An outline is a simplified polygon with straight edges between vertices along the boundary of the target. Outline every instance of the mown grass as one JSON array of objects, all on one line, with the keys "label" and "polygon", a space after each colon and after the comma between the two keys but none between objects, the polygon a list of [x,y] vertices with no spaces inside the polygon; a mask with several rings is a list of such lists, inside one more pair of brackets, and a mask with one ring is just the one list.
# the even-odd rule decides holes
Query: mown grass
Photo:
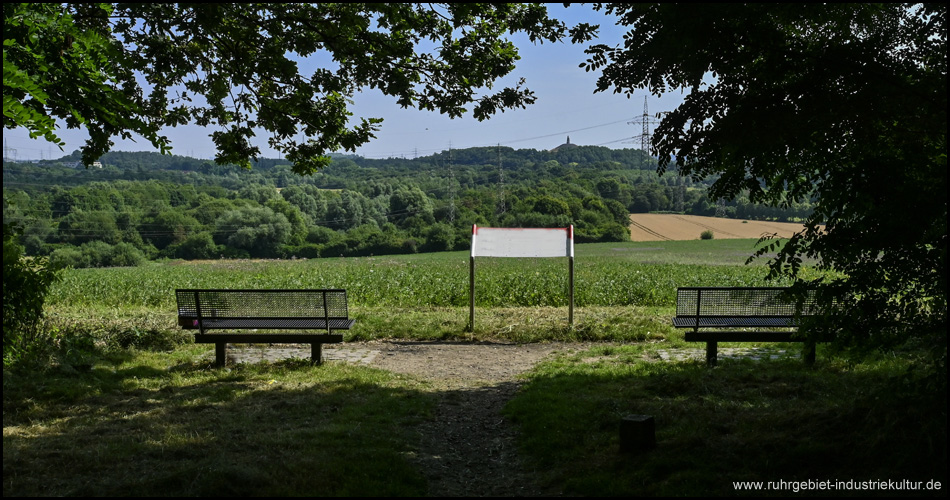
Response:
[{"label": "mown grass", "polygon": [[419,382],[379,370],[333,363],[314,368],[305,360],[233,366],[223,370],[210,369],[203,349],[189,347],[166,353],[135,352],[103,358],[81,372],[64,366],[38,376],[4,373],[4,496],[417,496],[426,494],[424,475],[410,463],[417,428],[429,415],[436,397]]},{"label": "mown grass", "polygon": [[[668,325],[677,285],[762,285],[766,270],[761,265],[743,266],[754,242],[737,240],[712,241],[578,245],[575,326],[567,326],[566,263],[561,259],[478,260],[476,328],[468,332],[468,258],[465,252],[408,256],[273,262],[166,263],[142,268],[70,271],[54,291],[48,307],[50,340],[57,344],[44,370],[4,371],[4,496],[152,495],[185,496],[420,496],[428,493],[424,477],[413,461],[418,428],[431,417],[438,390],[423,381],[366,367],[329,363],[315,368],[301,360],[213,369],[211,347],[194,345],[176,326],[173,290],[179,287],[347,287],[356,324],[344,341],[379,339],[549,341],[609,341],[593,350],[544,363],[526,377],[526,384],[505,411],[521,430],[523,452],[543,483],[570,496],[728,496],[748,494],[790,495],[790,490],[749,493],[735,490],[733,480],[946,480],[946,396],[916,382],[912,351],[855,364],[838,358],[828,346],[819,346],[817,366],[808,369],[799,359],[752,362],[723,359],[715,370],[693,360],[659,362],[661,351],[685,348],[700,354],[703,344],[688,344]],[[627,414],[650,414],[656,418],[657,449],[633,455],[619,452],[619,422]],[[909,492],[874,490],[826,491],[799,491],[799,495],[891,495]]]},{"label": "mown grass", "polygon": [[[946,394],[930,392],[908,383],[907,371],[913,362],[906,358],[884,356],[854,365],[826,356],[812,369],[795,358],[764,361],[725,359],[713,370],[700,361],[657,362],[655,345],[644,344],[635,346],[605,347],[544,363],[533,372],[520,394],[508,406],[505,413],[521,427],[523,448],[542,477],[569,495],[592,496],[900,496],[945,496],[946,486]],[[629,415],[654,416],[656,449],[630,453],[620,451],[620,420]],[[922,487],[918,490],[896,490],[870,486],[848,490],[819,490],[815,485],[822,481],[889,481],[909,480]],[[793,492],[791,485],[771,491],[744,491],[735,486],[740,481],[797,483],[802,489]],[[934,480],[943,486],[938,490],[925,489]]]}]

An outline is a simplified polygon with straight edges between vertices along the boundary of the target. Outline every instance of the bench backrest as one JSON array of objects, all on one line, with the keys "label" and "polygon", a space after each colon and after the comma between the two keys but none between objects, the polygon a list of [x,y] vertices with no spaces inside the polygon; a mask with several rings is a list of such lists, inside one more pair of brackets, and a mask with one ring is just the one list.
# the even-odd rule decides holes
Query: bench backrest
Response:
[{"label": "bench backrest", "polygon": [[800,309],[794,298],[788,292],[789,288],[781,287],[681,287],[677,289],[676,312],[677,317],[734,317],[791,318],[810,315],[816,308],[815,294],[811,293],[806,295]]},{"label": "bench backrest", "polygon": [[198,318],[307,318],[348,319],[346,291],[342,289],[298,289],[294,290],[278,289],[248,290],[236,289],[176,289],[176,296],[178,308],[179,324],[184,327],[193,327]]}]

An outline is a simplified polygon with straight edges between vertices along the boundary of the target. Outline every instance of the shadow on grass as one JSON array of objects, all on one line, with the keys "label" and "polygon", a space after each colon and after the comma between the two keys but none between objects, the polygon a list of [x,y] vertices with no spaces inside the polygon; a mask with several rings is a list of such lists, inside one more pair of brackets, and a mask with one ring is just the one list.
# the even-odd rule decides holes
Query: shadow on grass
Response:
[{"label": "shadow on grass", "polygon": [[[896,390],[893,366],[844,366],[826,362],[811,370],[797,360],[779,361],[724,360],[713,370],[700,361],[656,362],[647,360],[643,349],[620,349],[550,362],[538,368],[518,396],[506,407],[506,414],[521,426],[522,447],[538,470],[550,471],[545,480],[559,485],[566,495],[599,496],[693,496],[790,495],[851,496],[882,495],[944,496],[946,485],[946,395],[914,393]],[[657,448],[639,453],[620,453],[619,426],[623,417],[636,414],[655,417]],[[773,482],[774,491],[742,490],[735,484],[739,481]],[[817,482],[828,480],[840,489],[819,489]],[[835,482],[888,481],[860,486]],[[943,485],[939,491],[925,489],[934,479]]]},{"label": "shadow on grass", "polygon": [[339,366],[311,367],[304,361],[213,371],[200,364],[176,366],[168,371],[140,365],[119,370],[95,369],[83,374],[52,374],[43,380],[4,382],[4,496],[417,496],[425,493],[425,479],[409,461],[414,426],[431,411],[433,397],[406,384],[394,383],[392,375],[377,370]]},{"label": "shadow on grass", "polygon": [[[813,370],[796,361],[724,360],[713,370],[700,361],[661,362],[652,357],[654,347],[604,347],[540,364],[504,411],[520,428],[520,442],[543,491],[581,496],[905,495],[942,496],[946,486],[946,395],[903,391],[892,383],[903,367],[884,363],[852,366],[821,360]],[[83,372],[61,370],[33,377],[4,373],[4,496],[422,496],[429,491],[424,471],[428,457],[417,457],[420,425],[431,425],[438,400],[476,398],[475,392],[434,392],[413,378],[365,367],[331,363],[315,368],[302,359],[210,370],[206,363],[175,361],[168,356],[157,362],[95,366]],[[657,448],[640,454],[619,453],[619,424],[630,413],[655,416]],[[844,490],[790,489],[821,481],[892,481],[899,485],[903,481],[941,481],[941,491],[856,488]],[[737,489],[736,481],[786,482],[786,488],[769,491]],[[432,432],[446,437],[445,457],[459,441],[450,439],[454,426]],[[473,416],[459,425],[471,427],[488,423]]]}]

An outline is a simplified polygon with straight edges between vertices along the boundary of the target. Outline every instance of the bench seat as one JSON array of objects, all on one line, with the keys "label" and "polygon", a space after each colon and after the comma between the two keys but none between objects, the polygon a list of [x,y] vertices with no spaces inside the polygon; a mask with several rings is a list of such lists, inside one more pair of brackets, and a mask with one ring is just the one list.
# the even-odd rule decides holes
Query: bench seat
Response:
[{"label": "bench seat", "polygon": [[798,321],[793,318],[777,317],[743,316],[734,317],[678,316],[673,318],[674,327],[679,328],[693,328],[698,326],[700,328],[785,328],[796,327]]},{"label": "bench seat", "polygon": [[814,344],[801,337],[797,332],[802,319],[811,315],[815,309],[815,296],[809,293],[800,303],[783,287],[679,287],[677,291],[677,303],[676,314],[672,321],[674,328],[687,329],[684,335],[685,341],[706,342],[706,360],[709,365],[715,365],[717,361],[718,342],[806,342],[805,361],[810,364],[814,361]]},{"label": "bench seat", "polygon": [[352,328],[356,321],[348,317],[346,291],[341,289],[179,289],[175,291],[178,308],[178,323],[182,329],[195,331],[195,343],[215,343],[215,362],[222,367],[226,361],[227,343],[310,343],[312,348],[311,360],[318,365],[322,360],[322,343],[342,343],[344,335],[334,332]]},{"label": "bench seat", "polygon": [[[333,330],[350,329],[355,323],[355,319],[344,319],[338,318],[334,319],[310,318],[203,318],[200,323],[205,330],[226,329],[249,329],[312,330]],[[199,329],[198,319],[194,318],[189,326],[181,326],[186,329]]]}]

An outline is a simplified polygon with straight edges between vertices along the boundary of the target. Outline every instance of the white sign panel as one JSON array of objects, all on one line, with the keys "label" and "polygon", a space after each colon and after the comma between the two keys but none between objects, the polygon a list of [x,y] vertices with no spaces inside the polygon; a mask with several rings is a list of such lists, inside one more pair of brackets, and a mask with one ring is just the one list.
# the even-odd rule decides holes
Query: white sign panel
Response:
[{"label": "white sign panel", "polygon": [[573,226],[566,228],[481,228],[473,226],[471,257],[573,257]]}]

